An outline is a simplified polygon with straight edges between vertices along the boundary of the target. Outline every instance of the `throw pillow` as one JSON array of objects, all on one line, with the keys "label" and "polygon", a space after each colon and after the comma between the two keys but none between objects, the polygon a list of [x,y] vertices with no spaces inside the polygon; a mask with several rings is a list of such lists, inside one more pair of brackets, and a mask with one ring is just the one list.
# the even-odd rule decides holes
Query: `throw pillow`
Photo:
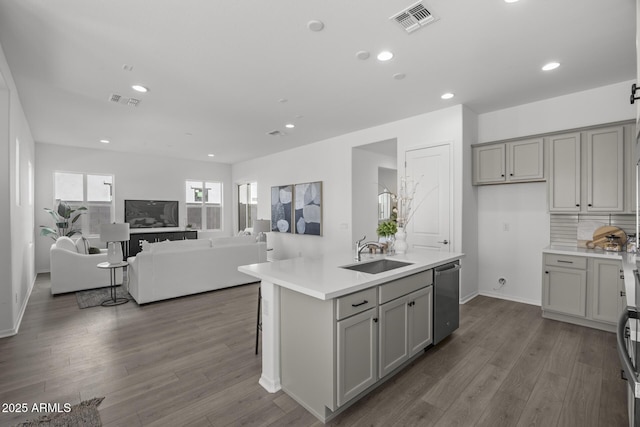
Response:
[{"label": "throw pillow", "polygon": [[56,247],[60,249],[68,250],[68,251],[77,253],[77,249],[73,240],[70,238],[66,236],[61,236],[63,237],[59,237],[56,241]]},{"label": "throw pillow", "polygon": [[100,254],[101,252],[101,250],[99,248],[95,247],[89,247],[89,249],[88,253],[91,254]]},{"label": "throw pillow", "polygon": [[88,241],[85,237],[81,237],[76,240],[75,244],[77,252],[81,254],[88,254],[89,252],[89,246],[90,246]]}]

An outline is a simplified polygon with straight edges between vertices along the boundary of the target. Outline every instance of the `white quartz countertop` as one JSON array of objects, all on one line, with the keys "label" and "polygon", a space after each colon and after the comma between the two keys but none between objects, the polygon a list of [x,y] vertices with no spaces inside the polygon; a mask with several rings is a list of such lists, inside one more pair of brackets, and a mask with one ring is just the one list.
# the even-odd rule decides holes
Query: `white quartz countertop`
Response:
[{"label": "white quartz countertop", "polygon": [[439,252],[416,252],[393,256],[362,254],[361,264],[383,258],[411,263],[411,265],[376,274],[364,273],[342,268],[340,267],[356,264],[353,252],[348,251],[322,255],[315,257],[302,257],[278,261],[240,266],[239,271],[288,289],[323,300],[329,300],[425,270],[460,259],[465,255],[461,253]]},{"label": "white quartz countertop", "polygon": [[555,245],[551,245],[543,249],[543,253],[563,255],[582,256],[598,258],[613,259],[620,260],[622,264],[627,302],[628,305],[635,306],[636,297],[635,284],[635,276],[634,272],[637,268],[637,262],[640,258],[639,254],[623,252],[617,252],[605,251],[601,249],[589,249],[570,246]]}]

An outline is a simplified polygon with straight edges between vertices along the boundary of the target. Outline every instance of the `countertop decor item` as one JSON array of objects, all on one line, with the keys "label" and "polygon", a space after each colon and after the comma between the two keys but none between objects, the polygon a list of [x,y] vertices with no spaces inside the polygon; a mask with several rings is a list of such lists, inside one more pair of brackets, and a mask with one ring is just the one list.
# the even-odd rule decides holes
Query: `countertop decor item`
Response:
[{"label": "countertop decor item", "polygon": [[592,242],[588,243],[587,247],[591,248],[598,247],[604,249],[611,240],[609,236],[613,235],[619,239],[619,244],[623,248],[627,241],[627,236],[625,232],[618,227],[612,226],[603,226],[598,228],[594,232]]}]

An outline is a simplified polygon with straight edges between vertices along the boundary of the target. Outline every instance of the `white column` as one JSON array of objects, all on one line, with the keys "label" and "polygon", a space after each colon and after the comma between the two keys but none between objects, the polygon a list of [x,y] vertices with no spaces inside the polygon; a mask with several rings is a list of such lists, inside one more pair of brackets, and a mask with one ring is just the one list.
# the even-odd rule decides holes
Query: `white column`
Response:
[{"label": "white column", "polygon": [[259,384],[269,392],[274,393],[281,389],[280,366],[280,287],[262,279],[261,285],[262,305],[262,373]]}]

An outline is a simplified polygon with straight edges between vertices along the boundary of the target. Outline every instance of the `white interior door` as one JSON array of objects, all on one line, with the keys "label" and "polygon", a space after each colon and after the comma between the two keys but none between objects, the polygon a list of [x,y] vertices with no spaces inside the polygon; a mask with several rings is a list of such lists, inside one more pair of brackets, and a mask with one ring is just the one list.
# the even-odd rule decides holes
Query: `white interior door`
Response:
[{"label": "white interior door", "polygon": [[443,145],[407,151],[405,155],[406,167],[406,177],[418,183],[413,202],[414,213],[407,227],[407,242],[410,249],[415,251],[428,250],[448,252],[452,250],[450,231],[451,170],[450,159],[450,145]]}]

